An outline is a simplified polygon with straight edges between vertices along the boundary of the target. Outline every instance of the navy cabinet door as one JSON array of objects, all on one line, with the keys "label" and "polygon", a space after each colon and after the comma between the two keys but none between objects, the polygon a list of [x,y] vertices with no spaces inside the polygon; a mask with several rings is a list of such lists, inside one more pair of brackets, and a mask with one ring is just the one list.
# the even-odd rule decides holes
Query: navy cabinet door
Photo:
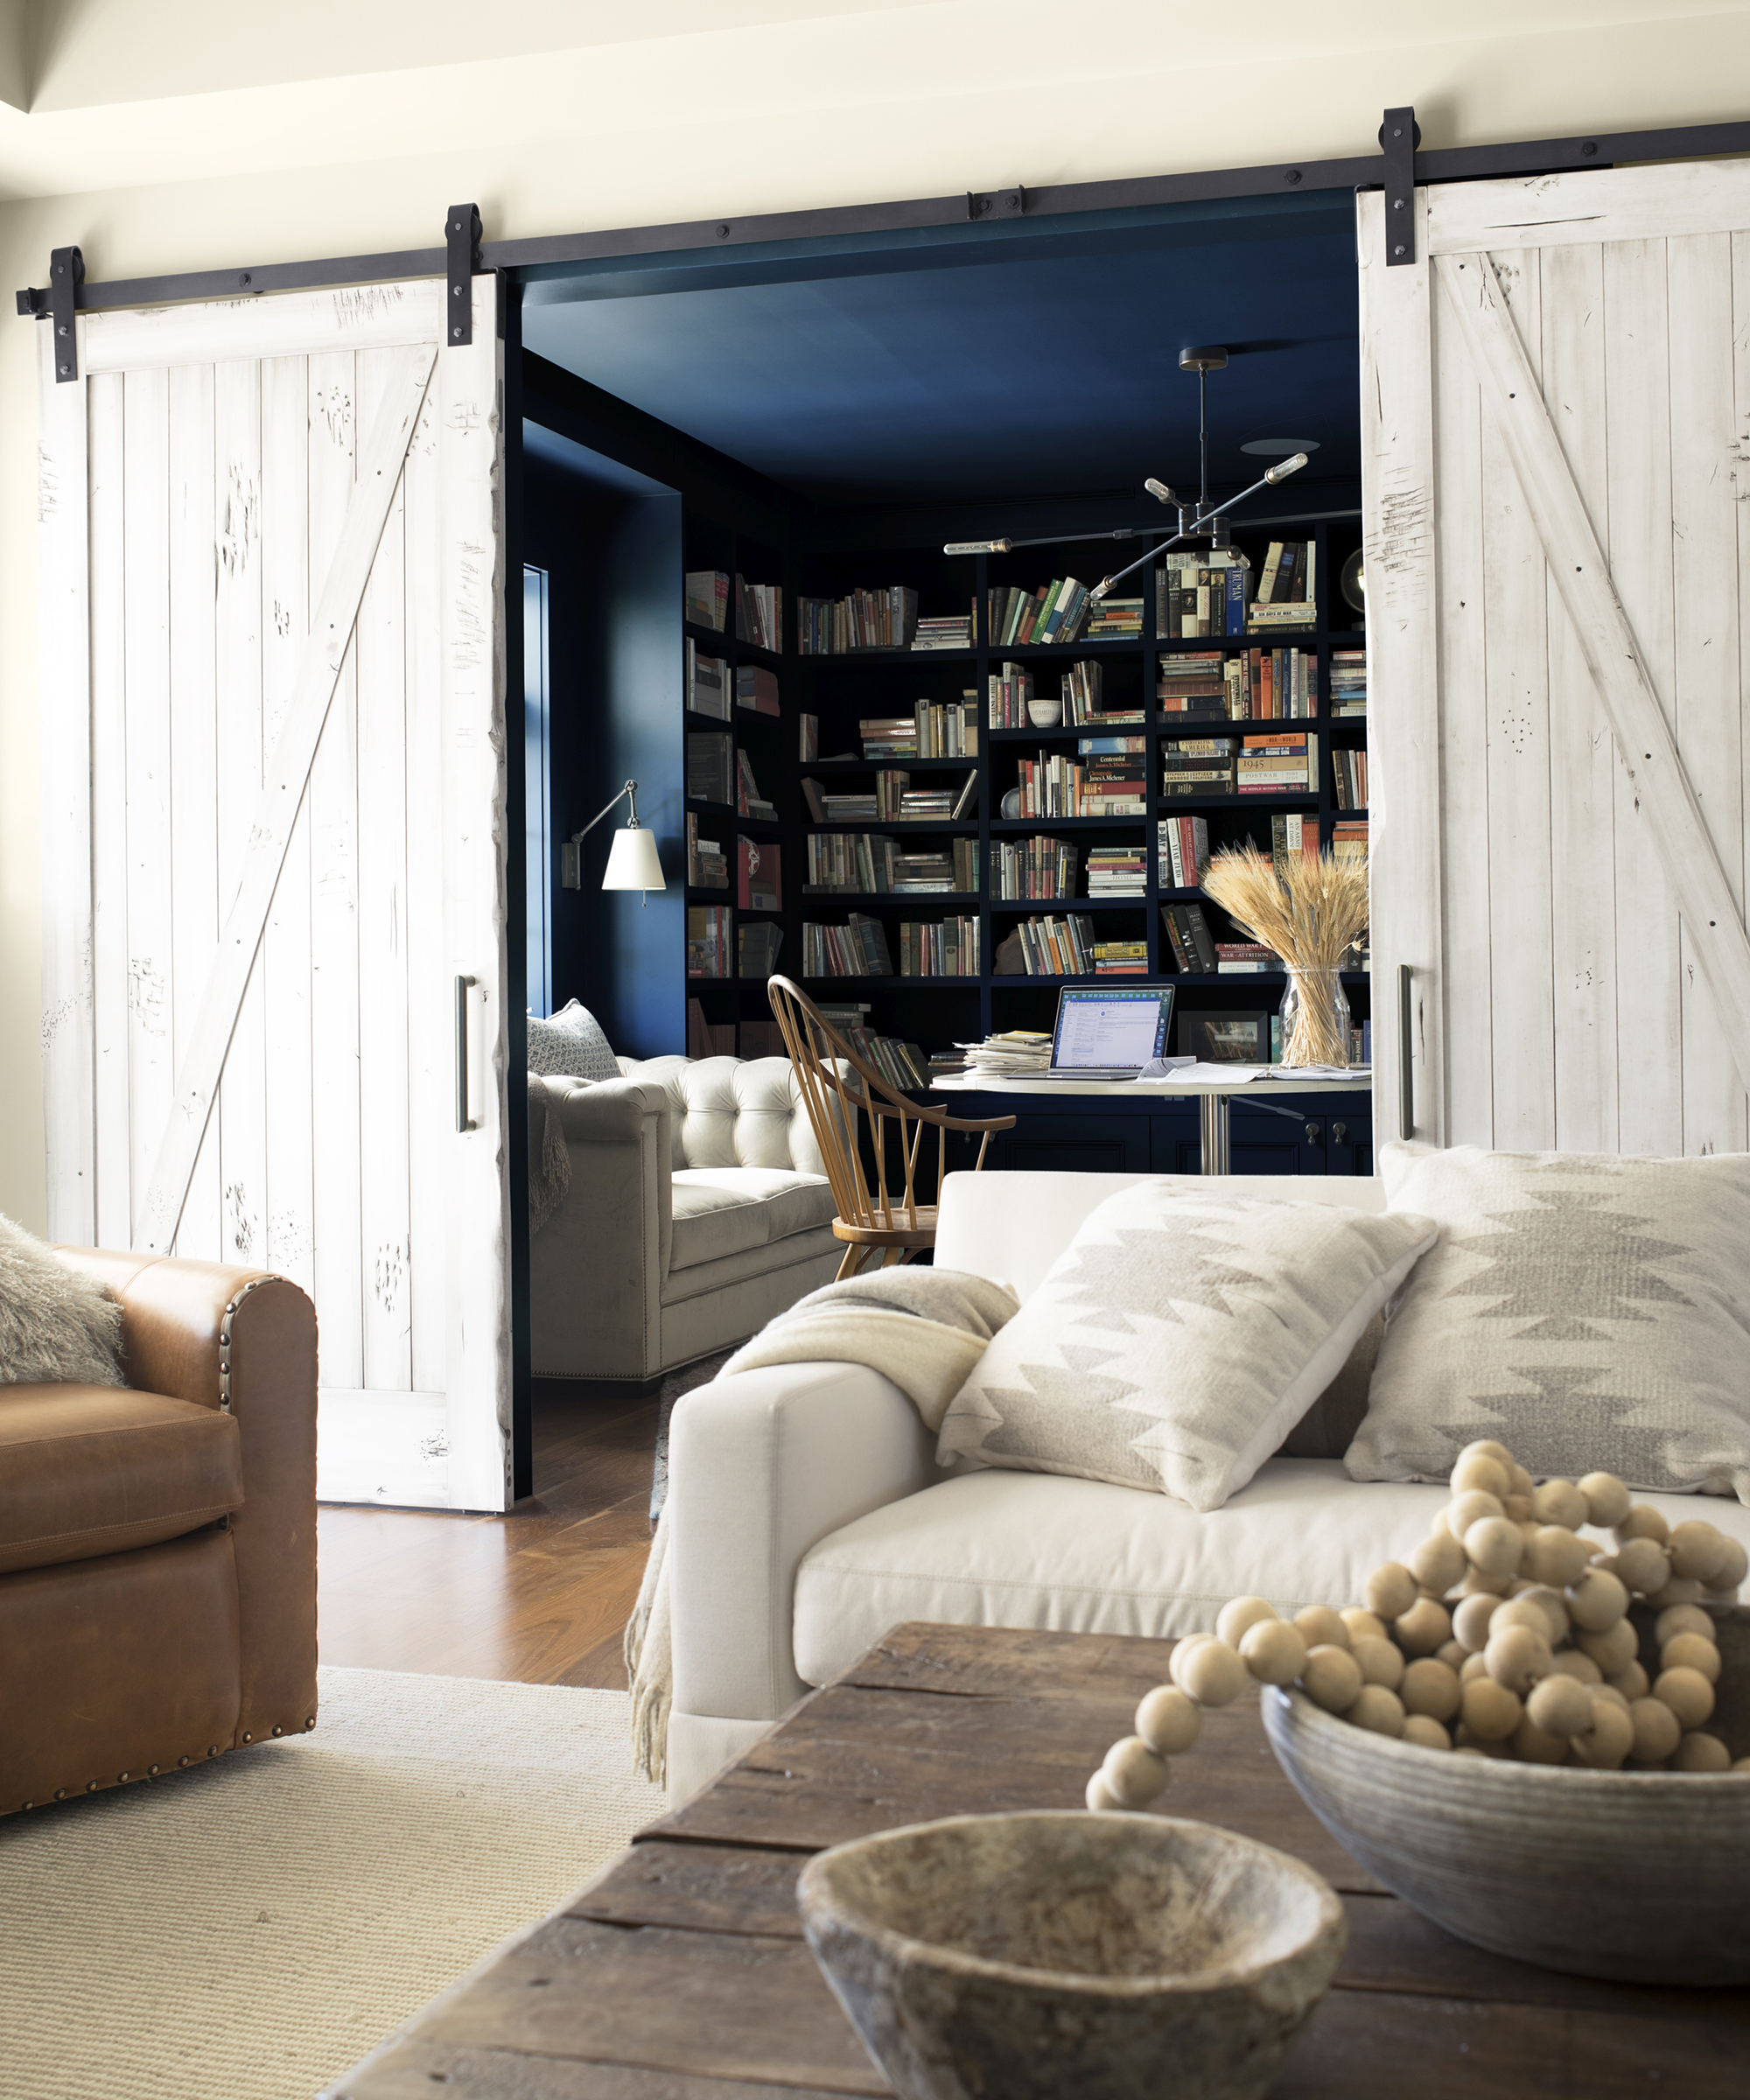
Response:
[{"label": "navy cabinet door", "polygon": [[993,1139],[991,1163],[1004,1171],[1048,1171],[1092,1172],[1150,1172],[1149,1118],[1133,1114],[1105,1115],[1039,1115],[1022,1111],[1014,1130]]}]

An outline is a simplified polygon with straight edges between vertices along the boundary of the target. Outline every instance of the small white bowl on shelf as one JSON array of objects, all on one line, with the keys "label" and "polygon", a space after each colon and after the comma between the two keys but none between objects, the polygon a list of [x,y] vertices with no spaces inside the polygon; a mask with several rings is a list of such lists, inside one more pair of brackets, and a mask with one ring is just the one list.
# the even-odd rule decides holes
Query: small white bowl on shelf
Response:
[{"label": "small white bowl on shelf", "polygon": [[1061,723],[1062,707],[1060,700],[1044,698],[1034,698],[1026,703],[1030,720],[1035,728],[1043,729],[1057,726]]}]

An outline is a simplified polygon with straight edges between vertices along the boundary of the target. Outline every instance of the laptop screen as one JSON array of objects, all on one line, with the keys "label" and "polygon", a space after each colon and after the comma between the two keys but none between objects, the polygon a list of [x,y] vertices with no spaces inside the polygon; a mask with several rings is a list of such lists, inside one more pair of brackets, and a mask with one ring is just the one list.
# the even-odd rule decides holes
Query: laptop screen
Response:
[{"label": "laptop screen", "polygon": [[1175,988],[1171,985],[1124,990],[1064,989],[1060,993],[1050,1068],[1054,1072],[1088,1069],[1138,1070],[1148,1061],[1166,1053]]}]

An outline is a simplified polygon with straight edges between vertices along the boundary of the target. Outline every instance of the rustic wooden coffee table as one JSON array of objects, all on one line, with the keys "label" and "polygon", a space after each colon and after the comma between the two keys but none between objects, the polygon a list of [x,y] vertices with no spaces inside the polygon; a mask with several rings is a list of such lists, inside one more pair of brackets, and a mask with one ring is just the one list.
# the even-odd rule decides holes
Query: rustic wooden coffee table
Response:
[{"label": "rustic wooden coffee table", "polygon": [[[1080,1806],[1085,1781],[1147,1689],[1164,1679],[1170,1642],[913,1624],[897,1628],[836,1682],[812,1696],[691,1803],[656,1824],[556,1914],[507,1945],[329,2090],[332,2100],[812,2100],[888,2091],[821,1978],[799,1931],[793,1885],[809,1853],[857,1835],[956,1813]],[[1336,1985],[1295,2044],[1274,2094],[1346,2100],[1537,2100],[1740,2099],[1750,2091],[1750,1992],[1641,1989],[1564,1977],[1492,1956],[1451,1939],[1383,1890],[1327,1836],[1278,1771],[1251,1698],[1210,1718],[1160,1807],[1253,1836],[1312,1863],[1344,1895],[1352,1936]]]}]

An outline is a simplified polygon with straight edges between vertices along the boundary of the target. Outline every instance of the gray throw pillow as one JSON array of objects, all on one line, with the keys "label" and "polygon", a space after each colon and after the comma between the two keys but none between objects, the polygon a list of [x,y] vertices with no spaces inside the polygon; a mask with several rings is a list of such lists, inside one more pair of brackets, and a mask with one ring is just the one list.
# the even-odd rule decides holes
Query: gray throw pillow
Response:
[{"label": "gray throw pillow", "polygon": [[542,1076],[571,1076],[592,1082],[616,1080],[621,1076],[618,1062],[603,1031],[591,1012],[574,1000],[547,1020],[532,1016],[528,1018],[528,1069]]},{"label": "gray throw pillow", "polygon": [[48,1246],[12,1221],[0,1215],[0,1383],[74,1382],[117,1387],[126,1384],[122,1365],[122,1306],[103,1285],[63,1264]]},{"label": "gray throw pillow", "polygon": [[1362,1336],[1436,1235],[1431,1222],[1408,1215],[1384,1216],[1328,1205],[1262,1201],[1185,1193],[1180,1184],[1150,1180],[1115,1194],[1092,1212],[1034,1292],[996,1337],[948,1410],[938,1454],[980,1465],[1068,1474],[1162,1490],[1202,1511],[1219,1508],[1245,1484],[1335,1378]]},{"label": "gray throw pillow", "polygon": [[1446,1480],[1457,1453],[1472,1440],[1498,1438],[1536,1476],[1612,1472],[1635,1488],[1732,1494],[1750,1503],[1750,1155],[1667,1159],[1551,1152],[1520,1153],[1387,1144],[1378,1156],[1389,1207],[1437,1219],[1442,1235],[1390,1312],[1364,1420],[1346,1460],[1357,1480]]}]

